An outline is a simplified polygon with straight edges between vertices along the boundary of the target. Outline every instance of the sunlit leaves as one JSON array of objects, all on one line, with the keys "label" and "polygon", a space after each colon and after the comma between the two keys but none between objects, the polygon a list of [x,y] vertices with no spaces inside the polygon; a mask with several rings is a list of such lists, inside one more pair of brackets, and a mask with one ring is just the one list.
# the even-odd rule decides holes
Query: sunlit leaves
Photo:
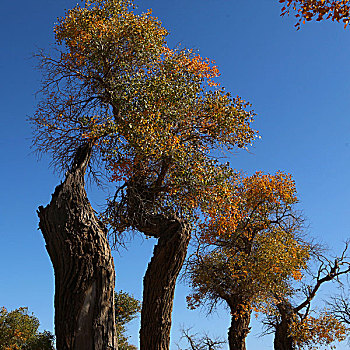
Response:
[{"label": "sunlit leaves", "polygon": [[295,15],[298,20],[295,26],[299,29],[301,24],[312,20],[320,21],[328,19],[338,22],[343,22],[345,27],[348,25],[350,17],[350,0],[279,0],[283,5],[281,12],[282,16],[289,14],[292,9],[295,13]]},{"label": "sunlit leaves", "polygon": [[315,317],[313,316],[307,316],[305,319],[301,320],[299,318],[295,317],[294,321],[291,326],[290,332],[296,342],[298,349],[305,349],[314,350],[319,349],[320,346],[324,345],[331,349],[335,348],[335,346],[331,344],[337,341],[342,341],[346,339],[348,329],[337,319],[332,314],[327,311],[324,311]]},{"label": "sunlit leaves", "polygon": [[59,23],[55,28],[56,39],[58,44],[65,43],[68,49],[66,53],[62,53],[62,57],[72,69],[81,68],[89,68],[108,75],[110,69],[120,69],[114,65],[118,64],[123,68],[130,66],[130,61],[134,60],[133,64],[140,65],[148,58],[157,53],[163,44],[167,31],[161,27],[160,21],[151,16],[151,10],[139,16],[128,10],[129,1],[115,1],[86,3],[83,9],[79,6],[67,12],[66,16],[59,19]]},{"label": "sunlit leaves", "polygon": [[294,280],[299,280],[309,258],[310,246],[300,235],[301,219],[292,206],[297,202],[295,185],[290,175],[279,172],[275,175],[263,174],[259,172],[249,177],[236,175],[229,183],[232,187],[224,186],[217,189],[216,195],[207,203],[207,217],[198,230],[198,248],[196,253],[191,256],[188,267],[193,292],[188,298],[188,304],[190,308],[194,308],[207,301],[213,305],[219,300],[239,300],[249,308],[248,313],[253,306],[258,310],[261,305],[275,293],[288,294]]},{"label": "sunlit leaves", "polygon": [[[54,163],[63,168],[68,164],[76,148],[83,142],[90,142],[93,146],[93,161],[97,160],[107,172],[109,180],[119,185],[125,182],[130,186],[135,180],[152,194],[152,201],[147,199],[149,213],[175,213],[195,221],[199,211],[203,210],[208,197],[212,196],[222,180],[228,184],[227,177],[233,178],[232,171],[216,160],[217,152],[246,147],[255,140],[257,132],[250,127],[255,115],[248,102],[225,91],[216,80],[220,74],[218,68],[212,60],[201,57],[196,51],[180,48],[170,49],[165,40],[167,33],[158,19],[152,16],[151,11],[138,15],[131,10],[132,2],[124,0],[90,1],[69,11],[59,20],[55,28],[57,54],[50,56],[39,54],[44,74],[42,96],[35,115],[31,119],[35,129],[35,145],[40,152],[51,152]],[[119,228],[117,218],[108,219],[109,213],[104,221],[117,231],[125,228],[126,220]]]},{"label": "sunlit leaves", "polygon": [[276,215],[277,217],[290,209],[292,204],[297,203],[295,184],[290,175],[279,172],[276,175],[264,174],[257,172],[253,176],[247,177],[235,175],[234,177],[229,178],[225,185],[218,185],[216,189],[216,194],[207,205],[207,223],[208,237],[212,236],[214,232],[219,236],[230,237],[235,230],[239,229],[240,225],[245,227],[245,234],[249,236],[257,230],[262,230],[268,227],[271,221],[270,215]]},{"label": "sunlit leaves", "polygon": [[39,322],[37,318],[28,314],[27,308],[20,308],[9,313],[5,308],[1,308],[0,313],[0,347],[7,350],[11,350],[20,349],[27,341],[31,337],[35,334],[39,326]]}]

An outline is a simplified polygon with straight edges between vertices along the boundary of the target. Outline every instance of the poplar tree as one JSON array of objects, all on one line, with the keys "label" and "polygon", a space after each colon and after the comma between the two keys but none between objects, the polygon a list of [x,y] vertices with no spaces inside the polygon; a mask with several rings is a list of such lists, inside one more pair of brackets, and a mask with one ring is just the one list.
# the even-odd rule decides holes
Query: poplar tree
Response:
[{"label": "poplar tree", "polygon": [[[80,297],[74,304],[78,308],[70,315],[71,325],[65,324],[65,314],[56,306],[56,330],[66,326],[57,335],[57,342],[68,334],[74,334],[66,347],[71,349],[82,328],[99,330],[101,315],[109,322],[113,316],[110,286],[115,282],[109,248],[105,240],[106,225],[117,241],[128,229],[159,239],[145,275],[141,317],[140,344],[142,350],[168,349],[175,284],[185,258],[193,226],[208,199],[232,171],[217,159],[218,151],[245,148],[255,139],[256,133],[250,126],[254,116],[249,104],[239,97],[234,97],[218,84],[219,70],[212,61],[189,49],[169,48],[166,42],[167,31],[149,11],[139,15],[132,12],[133,2],[126,0],[88,1],[68,11],[58,22],[55,28],[56,47],[52,54],[38,53],[44,78],[37,113],[31,119],[34,126],[34,144],[38,151],[50,153],[54,164],[60,169],[68,169],[65,185],[74,178],[79,182],[79,199],[74,199],[73,191],[58,193],[60,198],[73,198],[72,206],[60,215],[59,221],[54,221],[54,209],[48,216],[40,209],[40,223],[56,273],[56,305],[61,305],[63,300],[71,300],[70,289],[59,283],[67,282],[67,275]],[[117,187],[116,194],[109,199],[107,208],[101,217],[102,221],[95,221],[93,211],[88,216],[72,207],[78,203],[88,203],[83,187],[83,175],[86,169],[96,176],[96,171],[104,169],[109,182]],[[86,235],[81,229],[82,218],[95,223],[94,228],[99,234]],[[56,227],[64,228],[75,233],[57,245],[56,238],[65,236]],[[77,261],[86,261],[91,275],[85,277]],[[86,301],[96,310],[81,319]],[[108,333],[100,339],[113,339],[113,326],[102,329]],[[94,265],[97,260],[101,272],[96,282]],[[69,226],[65,221],[71,212],[77,213]],[[56,202],[57,211],[65,207],[62,201]],[[108,264],[107,277],[102,273]],[[103,312],[98,308],[103,304],[106,308]],[[85,324],[77,327],[77,320]],[[98,247],[103,247],[103,258]],[[62,260],[62,250],[67,252]],[[97,255],[93,258],[90,251]]]}]

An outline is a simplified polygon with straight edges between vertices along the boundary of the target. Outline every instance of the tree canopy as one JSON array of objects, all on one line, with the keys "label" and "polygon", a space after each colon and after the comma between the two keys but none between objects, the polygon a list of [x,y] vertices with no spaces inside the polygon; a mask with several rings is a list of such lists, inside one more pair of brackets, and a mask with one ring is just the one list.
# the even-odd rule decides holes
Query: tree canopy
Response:
[{"label": "tree canopy", "polygon": [[116,323],[116,327],[118,342],[118,350],[136,350],[136,346],[128,344],[128,338],[125,334],[126,330],[126,324],[133,320],[141,310],[141,303],[126,292],[120,291],[115,293],[115,305],[116,313],[115,311]]},{"label": "tree canopy", "polygon": [[[217,204],[211,206],[212,210],[200,227],[195,253],[190,256],[186,272],[194,292],[186,299],[191,309],[207,304],[211,312],[217,303],[224,302],[231,311],[231,323],[228,342],[231,349],[245,349],[245,339],[249,332],[250,316],[253,310],[260,311],[264,310],[265,304],[270,302],[274,294],[289,295],[293,289],[291,281],[300,279],[310,257],[311,244],[303,239],[302,230],[302,219],[294,207],[297,202],[295,185],[290,175],[279,172],[274,175],[259,172],[250,177],[244,176],[234,183],[230,192],[225,194],[224,201],[220,198]],[[218,199],[213,197],[213,202]]]},{"label": "tree canopy", "polygon": [[295,185],[290,175],[279,173],[275,175],[265,175],[259,172],[250,177],[242,177],[239,186],[226,196],[226,206],[223,206],[221,200],[201,228],[205,234],[200,234],[198,250],[191,256],[189,264],[189,272],[195,293],[189,298],[190,306],[194,307],[198,303],[208,297],[210,301],[215,303],[218,299],[225,299],[232,295],[239,295],[251,304],[253,300],[259,301],[259,297],[263,299],[282,288],[286,292],[286,281],[291,277],[297,280],[301,278],[301,271],[305,268],[310,255],[311,244],[302,239],[302,218],[293,207],[297,201]]},{"label": "tree canopy", "polygon": [[[78,146],[85,141],[93,145],[93,160],[102,162],[109,175],[109,179],[118,183],[125,183],[136,192],[135,180],[149,189],[149,197],[143,200],[144,209],[154,213],[159,212],[193,213],[211,186],[220,181],[223,171],[215,159],[215,150],[223,149],[244,148],[254,140],[256,133],[250,126],[254,115],[247,102],[226,92],[215,80],[219,75],[218,69],[211,60],[203,58],[193,50],[167,47],[165,38],[168,33],[159,20],[151,15],[151,11],[138,15],[131,11],[132,2],[124,0],[86,1],[83,7],[78,6],[68,11],[55,27],[56,51],[50,56],[39,52],[43,75],[42,98],[36,113],[31,119],[34,126],[34,142],[37,150],[51,153],[55,164],[65,168]],[[141,226],[131,220],[132,215],[124,205],[118,205],[118,211],[112,201],[107,222],[119,232],[128,227]]]},{"label": "tree canopy", "polygon": [[28,308],[22,307],[12,311],[8,311],[5,307],[0,308],[0,348],[4,350],[54,350],[53,343],[54,337],[49,331],[37,332],[40,324],[38,318],[33,315],[28,313]]}]

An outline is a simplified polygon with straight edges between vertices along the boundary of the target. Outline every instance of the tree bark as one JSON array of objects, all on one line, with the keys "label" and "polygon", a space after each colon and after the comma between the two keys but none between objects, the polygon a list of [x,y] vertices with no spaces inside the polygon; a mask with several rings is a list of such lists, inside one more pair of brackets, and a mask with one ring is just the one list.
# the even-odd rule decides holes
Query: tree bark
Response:
[{"label": "tree bark", "polygon": [[[128,181],[126,195],[120,203],[116,205],[117,210],[114,215],[120,216],[126,227],[130,227],[139,231],[144,234],[158,239],[158,243],[154,248],[153,255],[145,273],[143,284],[143,298],[141,314],[140,343],[140,350],[168,350],[170,345],[171,315],[176,281],[186,258],[187,250],[191,235],[191,226],[186,220],[174,214],[164,214],[158,212],[157,201],[161,189],[162,178],[166,173],[166,164],[156,182],[150,184],[141,176],[136,176]],[[125,206],[120,214],[120,205]]]},{"label": "tree bark", "polygon": [[274,341],[274,350],[292,350],[296,349],[295,342],[293,338],[290,333],[291,329],[291,325],[293,321],[293,307],[289,302],[285,301],[277,305],[281,318],[280,322],[276,326],[275,336]]},{"label": "tree bark", "polygon": [[246,338],[250,331],[250,327],[249,326],[251,318],[251,312],[250,305],[243,303],[230,301],[229,304],[232,317],[231,318],[231,323],[228,334],[228,341],[230,350],[246,350],[246,343],[245,345]]},{"label": "tree bark", "polygon": [[91,156],[91,146],[87,143],[78,149],[70,169],[66,175],[65,181],[56,188],[49,205],[45,207],[39,207],[38,214],[40,220],[39,225],[46,243],[46,248],[51,259],[55,274],[55,327],[57,350],[117,350],[116,340],[114,300],[115,274],[113,260],[106,236],[106,230],[96,217],[94,211],[89,203],[85,189],[84,175]]},{"label": "tree bark", "polygon": [[185,259],[190,238],[190,228],[179,219],[168,219],[168,223],[165,230],[161,233],[157,245],[155,246],[153,256],[149,264],[144,278],[143,301],[141,315],[140,344],[140,350],[168,350],[170,345],[171,315],[176,281]]}]

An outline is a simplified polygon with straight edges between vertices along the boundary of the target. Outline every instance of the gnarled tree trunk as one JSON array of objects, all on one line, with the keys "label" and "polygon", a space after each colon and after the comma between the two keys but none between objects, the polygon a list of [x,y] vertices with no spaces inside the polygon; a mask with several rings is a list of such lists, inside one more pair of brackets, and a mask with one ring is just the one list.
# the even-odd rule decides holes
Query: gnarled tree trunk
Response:
[{"label": "gnarled tree trunk", "polygon": [[57,346],[57,350],[117,350],[115,327],[114,293],[115,281],[115,276],[113,260],[106,236],[106,230],[98,220],[88,200],[84,186],[84,175],[90,158],[91,150],[90,144],[86,144],[78,149],[70,170],[66,174],[65,181],[56,188],[49,205],[44,208],[39,206],[38,215],[40,219],[39,226],[46,242],[46,247],[52,262],[55,274],[55,329]]},{"label": "gnarled tree trunk", "polygon": [[178,219],[172,220],[168,219],[168,223],[158,239],[158,244],[155,246],[153,256],[149,264],[144,278],[143,301],[141,314],[140,347],[141,350],[168,350],[170,345],[171,315],[176,281],[185,259],[190,238],[190,231],[189,227]]},{"label": "gnarled tree trunk", "polygon": [[250,306],[235,299],[227,301],[229,305],[232,316],[231,317],[231,323],[228,334],[228,341],[230,350],[246,350],[246,343],[245,345],[246,338],[250,331],[250,327],[249,327],[251,316],[251,311]]},{"label": "gnarled tree trunk", "polygon": [[[141,170],[140,175],[136,175],[126,183],[127,189],[121,197],[120,202],[111,202],[109,215],[118,217],[122,225],[136,229],[144,234],[159,239],[154,249],[152,257],[144,277],[143,290],[143,300],[141,314],[140,343],[140,350],[168,350],[170,345],[171,317],[176,280],[184,263],[191,234],[191,228],[186,220],[174,214],[158,213],[157,202],[161,186],[154,183],[148,183],[142,176]],[[157,182],[162,183],[161,174]],[[160,171],[164,175],[166,171]]]}]

